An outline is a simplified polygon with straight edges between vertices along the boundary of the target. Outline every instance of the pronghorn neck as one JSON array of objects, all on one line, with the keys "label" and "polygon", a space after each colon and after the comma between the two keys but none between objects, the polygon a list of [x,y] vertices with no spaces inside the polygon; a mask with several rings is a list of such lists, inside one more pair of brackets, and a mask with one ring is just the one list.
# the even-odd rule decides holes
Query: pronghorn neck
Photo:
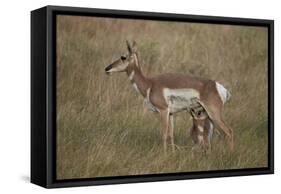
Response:
[{"label": "pronghorn neck", "polygon": [[139,64],[134,64],[133,66],[127,69],[127,74],[131,82],[137,91],[144,97],[146,97],[147,90],[148,90],[150,86],[150,82],[148,78],[143,74],[140,68]]}]

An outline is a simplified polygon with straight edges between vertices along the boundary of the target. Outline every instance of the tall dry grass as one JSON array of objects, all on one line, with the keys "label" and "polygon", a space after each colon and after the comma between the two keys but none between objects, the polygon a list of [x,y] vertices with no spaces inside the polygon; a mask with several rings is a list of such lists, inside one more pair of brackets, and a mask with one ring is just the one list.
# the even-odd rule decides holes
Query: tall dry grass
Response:
[{"label": "tall dry grass", "polygon": [[[119,19],[109,19],[89,17],[58,16],[57,21],[57,178],[62,179],[109,176],[163,173],[263,167],[267,166],[268,124],[267,99],[267,28],[257,27],[165,22]],[[190,115],[182,112],[175,117],[175,142],[179,148],[175,152],[164,155],[161,140],[160,122],[157,115],[146,111],[143,105],[143,98],[134,91],[126,75],[121,73],[110,76],[105,75],[104,67],[126,52],[125,40],[136,40],[143,72],[147,75],[153,75],[166,72],[185,73],[217,80],[230,90],[232,97],[225,107],[224,112],[226,122],[234,129],[235,141],[235,151],[231,154],[224,139],[214,136],[212,153],[206,155],[198,153],[191,157],[192,142],[187,132],[191,125]]]}]

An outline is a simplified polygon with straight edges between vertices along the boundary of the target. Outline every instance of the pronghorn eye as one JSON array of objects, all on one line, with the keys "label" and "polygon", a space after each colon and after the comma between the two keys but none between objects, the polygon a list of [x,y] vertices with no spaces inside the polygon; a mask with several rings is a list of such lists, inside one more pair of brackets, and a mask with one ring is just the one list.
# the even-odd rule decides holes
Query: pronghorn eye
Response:
[{"label": "pronghorn eye", "polygon": [[126,56],[121,56],[121,60],[126,60]]},{"label": "pronghorn eye", "polygon": [[198,114],[199,117],[201,115],[201,111],[199,111]]}]

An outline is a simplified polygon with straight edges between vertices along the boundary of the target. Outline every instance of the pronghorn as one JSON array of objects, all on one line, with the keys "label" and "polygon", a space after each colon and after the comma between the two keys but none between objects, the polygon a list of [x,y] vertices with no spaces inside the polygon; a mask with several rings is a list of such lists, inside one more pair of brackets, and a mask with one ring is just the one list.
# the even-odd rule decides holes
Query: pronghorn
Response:
[{"label": "pronghorn", "polygon": [[233,150],[234,143],[233,142],[233,132],[231,128],[226,125],[222,118],[222,109],[224,104],[230,96],[229,92],[220,84],[217,82],[212,80],[180,74],[163,74],[153,77],[148,77],[144,75],[140,66],[138,56],[135,40],[132,45],[127,41],[128,54],[124,55],[105,68],[105,72],[108,74],[115,72],[126,72],[133,86],[145,99],[146,104],[150,110],[159,113],[162,125],[162,139],[164,150],[166,152],[167,142],[167,134],[168,130],[173,151],[174,149],[174,134],[173,115],[178,112],[185,111],[190,111],[190,108],[193,104],[193,99],[205,109],[209,117],[213,121],[217,128],[223,131],[229,139],[230,149]]},{"label": "pronghorn", "polygon": [[191,107],[190,111],[193,120],[193,124],[190,130],[190,134],[195,145],[199,145],[199,146],[203,147],[204,150],[209,149],[211,146],[211,141],[214,129],[214,127],[213,123],[210,119],[206,111],[201,107],[198,107],[201,109],[197,110]]}]

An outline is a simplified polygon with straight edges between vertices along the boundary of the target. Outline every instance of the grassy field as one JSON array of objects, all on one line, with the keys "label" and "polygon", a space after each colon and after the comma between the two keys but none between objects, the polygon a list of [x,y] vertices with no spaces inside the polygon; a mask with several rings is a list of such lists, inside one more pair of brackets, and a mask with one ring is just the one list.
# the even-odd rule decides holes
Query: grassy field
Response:
[{"label": "grassy field", "polygon": [[[58,16],[57,21],[57,179],[65,179],[108,176],[197,171],[265,167],[267,166],[268,122],[267,99],[267,28],[255,27],[165,22],[107,19],[86,17]],[[191,125],[190,115],[184,112],[176,115],[175,122],[175,142],[179,148],[173,154],[170,149],[166,155],[163,151],[159,115],[147,111],[143,105],[143,98],[133,90],[126,74],[122,73],[107,76],[104,71],[105,66],[127,52],[125,42],[127,40],[135,40],[138,44],[139,57],[145,75],[154,75],[166,72],[173,72],[184,73],[216,80],[223,84],[232,94],[231,99],[224,107],[224,116],[227,123],[233,128],[235,137],[235,151],[230,153],[226,141],[217,135],[214,136],[212,153],[206,155],[199,153],[192,156],[191,152],[192,142],[187,132]]]}]

